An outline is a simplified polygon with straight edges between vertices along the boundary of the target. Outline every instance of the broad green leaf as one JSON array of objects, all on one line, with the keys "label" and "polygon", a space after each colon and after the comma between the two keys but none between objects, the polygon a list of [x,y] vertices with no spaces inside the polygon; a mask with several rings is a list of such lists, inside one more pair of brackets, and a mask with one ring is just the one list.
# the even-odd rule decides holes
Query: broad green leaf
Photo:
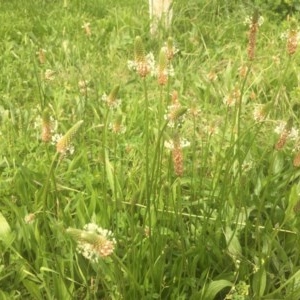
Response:
[{"label": "broad green leaf", "polygon": [[5,293],[5,292],[0,290],[0,299],[4,300],[8,300],[12,299],[12,296],[7,293]]},{"label": "broad green leaf", "polygon": [[232,231],[230,227],[226,227],[224,233],[227,244],[227,246],[229,254],[235,257],[243,255],[242,254],[242,248],[238,239],[237,235],[237,231]]},{"label": "broad green leaf", "polygon": [[202,299],[209,300],[213,300],[217,294],[225,288],[232,287],[233,285],[233,283],[227,280],[215,280],[217,281],[212,281],[208,286],[205,295],[206,296]]},{"label": "broad green leaf", "polygon": [[264,295],[265,291],[266,285],[267,276],[266,271],[263,265],[262,265],[258,271],[254,274],[252,282],[252,287],[254,294],[260,298]]},{"label": "broad green leaf", "polygon": [[0,211],[0,238],[3,239],[4,239],[10,234],[11,230],[9,225],[2,213]]},{"label": "broad green leaf", "polygon": [[44,299],[39,289],[39,285],[38,285],[32,281],[27,279],[24,279],[22,282],[27,290],[29,294],[33,299],[38,299],[36,300],[42,299],[40,300]]},{"label": "broad green leaf", "polygon": [[1,240],[7,245],[5,246],[9,246],[12,242],[14,238],[9,225],[2,213],[0,211],[0,240]]}]

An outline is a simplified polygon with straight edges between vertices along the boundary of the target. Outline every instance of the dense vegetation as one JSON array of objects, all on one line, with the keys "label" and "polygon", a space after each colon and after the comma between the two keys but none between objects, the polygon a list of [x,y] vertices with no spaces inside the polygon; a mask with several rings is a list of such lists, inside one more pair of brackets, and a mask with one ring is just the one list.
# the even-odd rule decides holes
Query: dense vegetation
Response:
[{"label": "dense vegetation", "polygon": [[155,37],[149,34],[148,1],[107,1],[103,0],[25,1],[0,1],[1,72],[0,82],[0,299],[300,299],[299,217],[300,213],[300,165],[299,112],[300,106],[297,2],[282,1],[273,7],[269,2],[256,1],[259,10],[247,1],[192,0],[175,2],[172,26],[168,31],[161,26]]}]

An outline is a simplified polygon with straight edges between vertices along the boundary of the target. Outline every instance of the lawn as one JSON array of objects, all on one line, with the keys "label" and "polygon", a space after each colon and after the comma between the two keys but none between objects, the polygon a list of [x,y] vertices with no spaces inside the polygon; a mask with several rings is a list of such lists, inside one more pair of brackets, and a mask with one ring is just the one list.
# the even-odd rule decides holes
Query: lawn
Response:
[{"label": "lawn", "polygon": [[148,1],[62,0],[0,0],[0,66],[0,299],[202,299],[207,300],[300,299],[300,168],[300,145],[299,126],[300,96],[299,74],[300,52],[298,48],[299,32],[297,3],[271,5],[268,1],[229,1],[207,0],[174,1],[172,27],[164,28],[161,23],[155,35],[151,35],[149,29]]}]

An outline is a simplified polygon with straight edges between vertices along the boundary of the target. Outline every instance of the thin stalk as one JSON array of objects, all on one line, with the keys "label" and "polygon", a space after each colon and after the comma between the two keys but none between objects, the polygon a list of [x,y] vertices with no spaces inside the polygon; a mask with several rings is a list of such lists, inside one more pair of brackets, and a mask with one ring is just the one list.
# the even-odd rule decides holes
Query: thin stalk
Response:
[{"label": "thin stalk", "polygon": [[[145,108],[145,115],[144,113],[145,121],[145,129],[144,127],[145,133],[145,194],[147,206],[148,208],[149,222],[151,222],[150,213],[150,191],[149,170],[149,103],[147,89],[146,79],[144,77],[143,81],[144,87]],[[151,224],[149,224],[150,230],[151,232]]]},{"label": "thin stalk", "polygon": [[45,100],[45,96],[39,77],[40,79],[38,72],[38,68],[36,64],[35,59],[33,59],[34,63],[33,62],[35,77],[37,82],[39,94],[39,97],[41,110],[42,112],[43,110],[44,109],[46,105]]},{"label": "thin stalk", "polygon": [[113,183],[114,191],[115,209],[115,214],[116,234],[118,234],[118,212],[121,205],[121,201],[118,199],[117,186],[117,177],[116,173],[117,167],[117,132],[114,137],[114,144],[113,149],[114,147],[114,155],[113,174]]},{"label": "thin stalk", "polygon": [[163,90],[163,86],[160,86],[160,95],[159,99],[158,114],[158,129],[160,130],[162,119],[163,121],[163,111],[164,105]]},{"label": "thin stalk", "polygon": [[[102,149],[103,167],[103,176],[105,179],[107,175],[106,164],[106,156],[107,158],[106,149],[107,131],[108,122],[109,110],[108,110],[105,116],[103,131],[102,136]],[[104,179],[103,184],[103,193],[104,201],[106,204],[107,200],[107,183]]]},{"label": "thin stalk", "polygon": [[56,153],[52,160],[49,172],[43,187],[41,199],[43,204],[43,213],[45,214],[48,204],[47,202],[49,189],[49,185],[51,180],[51,177],[53,181],[55,179],[54,174],[54,169],[55,163],[59,154],[57,151]]},{"label": "thin stalk", "polygon": [[146,205],[147,207],[146,214],[148,217],[149,235],[150,247],[150,259],[151,257],[150,266],[150,273],[153,278],[153,282],[155,279],[156,274],[154,274],[154,260],[155,262],[154,254],[154,250],[153,248],[154,244],[152,240],[153,236],[152,235],[152,225],[151,202],[150,194],[151,190],[151,184],[149,174],[149,103],[147,89],[146,79],[144,77],[143,81],[144,87],[145,109],[145,164],[145,187]]},{"label": "thin stalk", "polygon": [[[291,61],[291,57],[289,57],[288,61],[284,70],[281,77],[280,82],[283,83],[284,81],[284,77],[285,79],[288,69],[289,71]],[[276,91],[274,101],[275,99],[274,103],[274,106],[277,107],[278,103],[279,93],[283,85],[283,84],[279,85],[278,86],[278,87]]]},{"label": "thin stalk", "polygon": [[[152,185],[150,192],[151,194],[152,192],[156,195],[158,191],[157,190],[158,185],[157,182],[160,182],[161,176],[161,171],[160,173],[161,165],[161,160],[162,154],[161,156],[163,146],[161,142],[163,134],[164,133],[168,123],[168,121],[166,121],[164,125],[160,131],[158,136],[152,164],[152,169],[151,182],[153,183],[153,187]],[[157,208],[156,202],[154,202],[154,207]]]},{"label": "thin stalk", "polygon": [[[235,143],[236,147],[234,147],[234,157],[236,157],[237,153],[239,153],[241,149],[240,148],[241,127],[241,123],[242,105],[242,101],[244,93],[245,86],[251,69],[251,63],[250,63],[243,81],[240,94],[238,106],[236,112],[236,118],[235,122],[236,126]],[[239,157],[236,158],[235,163],[234,171],[238,170],[238,172],[240,176],[242,172],[242,168],[241,163],[239,159]]]},{"label": "thin stalk", "polygon": [[[150,188],[150,195],[153,191],[154,195],[158,195],[158,184],[156,183],[160,182],[161,176],[161,171],[160,173],[161,168],[162,152],[163,145],[161,142],[162,135],[166,127],[167,123],[165,123],[162,128],[162,125],[164,110],[165,103],[163,95],[163,86],[160,86],[160,93],[158,109],[158,133],[157,142],[154,155],[152,166],[152,170],[151,181],[152,185]],[[156,201],[154,204],[155,208],[156,206]],[[159,202],[159,198],[158,196],[158,200]]]},{"label": "thin stalk", "polygon": [[[195,200],[196,198],[196,186],[195,182],[196,174],[196,140],[197,142],[196,135],[196,119],[197,118],[193,117],[193,139],[192,156],[192,168],[191,185],[191,189],[192,199]],[[201,176],[200,177],[201,179]]]}]

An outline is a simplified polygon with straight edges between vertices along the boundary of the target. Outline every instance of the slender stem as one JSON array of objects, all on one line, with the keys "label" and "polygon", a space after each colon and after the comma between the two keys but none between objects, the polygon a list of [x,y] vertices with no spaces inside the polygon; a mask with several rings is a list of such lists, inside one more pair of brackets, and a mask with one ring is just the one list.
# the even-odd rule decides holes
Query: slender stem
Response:
[{"label": "slender stem", "polygon": [[163,117],[163,109],[164,105],[163,92],[163,88],[164,87],[160,86],[160,95],[159,99],[158,114],[158,130],[160,130],[161,124]]},{"label": "slender stem", "polygon": [[197,185],[195,184],[196,172],[196,143],[197,139],[196,138],[196,119],[197,118],[193,117],[193,140],[192,157],[192,173],[191,180],[192,194],[192,198],[193,200],[196,199],[196,187]]},{"label": "slender stem", "polygon": [[[160,86],[160,94],[158,106],[158,127],[157,138],[157,142],[155,150],[154,157],[152,164],[152,173],[150,181],[151,181],[152,185],[150,192],[154,194],[155,195],[157,195],[158,189],[158,184],[156,183],[160,182],[161,176],[161,171],[160,173],[161,168],[162,150],[163,145],[161,143],[162,134],[165,130],[166,124],[162,125],[163,119],[164,107],[163,86]],[[158,202],[159,201],[159,197],[157,197]],[[156,206],[156,203],[153,204]]]},{"label": "slender stem", "polygon": [[[157,182],[160,182],[161,174],[160,169],[161,171],[161,160],[162,154],[161,156],[163,146],[161,141],[166,128],[168,123],[168,121],[167,120],[160,131],[159,131],[157,139],[156,146],[153,159],[152,165],[152,169],[151,180],[150,180],[153,184],[153,189],[150,190],[150,193],[154,192],[155,196],[157,192]],[[154,207],[157,208],[156,202],[155,204],[154,202]]]},{"label": "slender stem", "polygon": [[[103,175],[105,179],[107,175],[106,164],[106,160],[107,156],[106,152],[107,136],[107,130],[108,122],[109,110],[107,110],[107,112],[105,116],[103,131],[102,136],[102,147],[103,171]],[[107,181],[104,181],[103,184],[103,196],[106,203],[107,197]]]},{"label": "slender stem", "polygon": [[247,72],[243,81],[240,94],[239,101],[236,112],[236,118],[235,122],[236,126],[235,143],[234,152],[235,162],[238,165],[234,167],[234,171],[237,171],[240,176],[242,172],[242,168],[241,163],[239,159],[240,147],[241,127],[241,121],[242,105],[242,101],[244,93],[245,86],[251,69],[251,63],[248,68]]},{"label": "slender stem", "polygon": [[148,98],[147,89],[146,79],[144,77],[143,81],[144,85],[145,111],[145,164],[145,187],[146,205],[147,207],[146,214],[148,217],[149,234],[150,248],[150,254],[151,260],[153,263],[150,263],[150,273],[154,280],[155,275],[153,266],[154,260],[155,262],[154,255],[154,250],[153,246],[154,244],[152,241],[152,224],[151,203],[151,196],[150,198],[151,190],[151,183],[149,175],[149,146],[150,142],[149,137],[149,102]]},{"label": "slender stem", "polygon": [[53,181],[54,179],[54,168],[55,162],[59,154],[57,151],[55,155],[52,160],[49,172],[44,185],[43,187],[41,199],[42,199],[43,206],[43,210],[44,214],[46,212],[47,204],[48,193],[50,181],[50,179],[51,177]]},{"label": "slender stem", "polygon": [[114,198],[115,202],[115,214],[116,234],[118,234],[118,212],[121,205],[121,201],[120,201],[117,189],[117,150],[117,132],[114,137],[114,152],[113,177]]},{"label": "slender stem", "polygon": [[150,197],[149,193],[150,191],[149,172],[149,103],[147,91],[146,79],[145,78],[143,79],[144,87],[145,109],[145,193],[147,206],[149,210],[149,222],[150,220]]}]

